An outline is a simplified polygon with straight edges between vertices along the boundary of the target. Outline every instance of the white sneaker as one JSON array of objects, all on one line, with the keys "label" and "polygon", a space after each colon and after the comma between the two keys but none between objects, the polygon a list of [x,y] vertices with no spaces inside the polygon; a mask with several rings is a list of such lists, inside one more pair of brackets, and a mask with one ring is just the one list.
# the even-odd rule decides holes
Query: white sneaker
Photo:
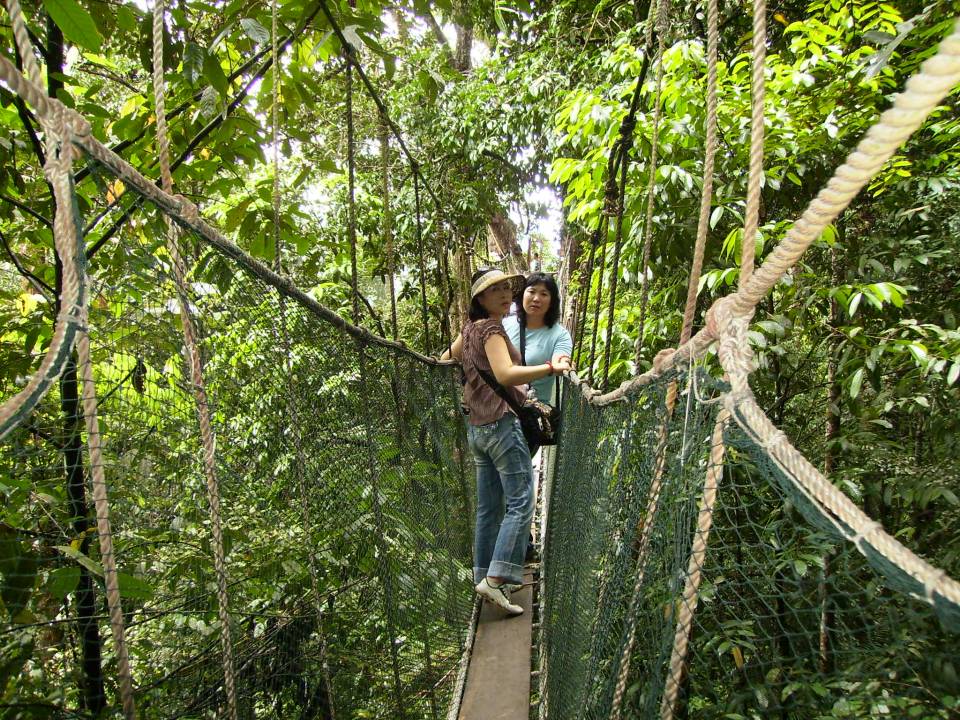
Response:
[{"label": "white sneaker", "polygon": [[511,602],[506,583],[496,586],[491,585],[486,577],[482,581],[475,586],[476,593],[486,600],[500,607],[511,615],[519,615],[523,614],[523,608]]},{"label": "white sneaker", "polygon": [[513,593],[521,591],[524,586],[522,583],[505,583],[503,586],[505,590],[506,590],[512,595]]}]

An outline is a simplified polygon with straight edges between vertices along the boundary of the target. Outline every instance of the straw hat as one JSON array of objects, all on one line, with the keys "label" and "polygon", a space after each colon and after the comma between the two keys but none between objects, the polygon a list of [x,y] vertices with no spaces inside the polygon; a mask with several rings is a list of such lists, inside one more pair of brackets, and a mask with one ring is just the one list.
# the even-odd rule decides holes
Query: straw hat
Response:
[{"label": "straw hat", "polygon": [[471,299],[488,288],[496,284],[505,280],[511,281],[514,290],[516,290],[519,282],[523,281],[524,276],[520,274],[507,274],[498,269],[491,269],[476,279],[471,288]]}]

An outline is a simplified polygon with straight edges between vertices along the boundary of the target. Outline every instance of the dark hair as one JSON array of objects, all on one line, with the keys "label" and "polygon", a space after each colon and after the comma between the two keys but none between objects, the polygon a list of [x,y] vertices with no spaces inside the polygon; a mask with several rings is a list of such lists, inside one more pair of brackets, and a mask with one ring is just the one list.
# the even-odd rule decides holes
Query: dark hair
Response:
[{"label": "dark hair", "polygon": [[561,304],[558,285],[551,275],[540,272],[535,272],[526,276],[523,287],[515,300],[517,307],[517,315],[520,325],[526,326],[526,314],[523,304],[523,294],[526,289],[542,283],[550,294],[550,304],[544,317],[545,326],[553,327],[559,319]]},{"label": "dark hair", "polygon": [[[471,298],[471,300],[468,312],[468,317],[470,321],[476,321],[489,318],[489,312],[480,304],[479,295]],[[474,272],[471,278],[471,286],[482,276],[494,268],[481,268]]]}]

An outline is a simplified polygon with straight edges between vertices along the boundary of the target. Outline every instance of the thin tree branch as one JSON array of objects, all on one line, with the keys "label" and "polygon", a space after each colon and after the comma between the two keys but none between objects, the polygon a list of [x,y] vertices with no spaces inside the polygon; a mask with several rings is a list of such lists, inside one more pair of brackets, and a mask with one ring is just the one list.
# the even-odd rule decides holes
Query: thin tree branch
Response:
[{"label": "thin tree branch", "polygon": [[144,203],[144,198],[138,196],[136,200],[130,205],[104,234],[94,245],[87,249],[86,256],[88,261],[92,259],[97,253],[117,232],[132,215],[135,210]]},{"label": "thin tree branch", "polygon": [[53,288],[23,266],[16,254],[12,250],[1,230],[0,233],[0,243],[15,266],[22,276],[29,280],[39,292],[52,299],[56,294]]},{"label": "thin tree branch", "polygon": [[0,192],[0,200],[8,202],[48,227],[52,227],[52,222],[45,217],[19,201]]},{"label": "thin tree branch", "polygon": [[[272,64],[272,56],[264,62],[253,76],[227,107],[226,112],[214,119],[198,132],[183,151],[171,165],[171,170],[176,170],[211,132],[229,116],[246,98],[255,82],[262,79]],[[144,201],[140,198],[128,207],[100,239],[88,249],[86,255],[88,260],[92,259],[101,248],[113,237],[123,224]],[[290,33],[278,47],[278,53],[282,54],[299,34],[303,32],[320,10],[319,4],[306,19],[301,27]],[[112,207],[108,207],[88,229],[88,232],[94,228],[99,220],[106,216]],[[248,69],[253,64],[249,62],[229,77],[233,78],[241,73],[243,69]],[[258,59],[267,53],[265,51],[254,57]],[[181,108],[187,107],[190,103],[184,103]],[[119,198],[113,204],[114,208],[119,202]],[[159,179],[155,184],[160,185]]]},{"label": "thin tree branch", "polygon": [[137,94],[141,93],[141,89],[132,84],[131,82],[120,76],[101,69],[91,63],[84,63],[80,69],[84,73],[100,77],[113,82],[120,84],[132,92]]},{"label": "thin tree branch", "polygon": [[456,67],[456,62],[454,52],[449,43],[441,27],[429,7],[425,12],[424,18],[429,26],[437,42],[442,48],[446,57],[451,67]]},{"label": "thin tree branch", "polygon": [[[184,113],[200,100],[203,91],[198,91],[185,101],[167,113],[165,118],[169,121]],[[258,53],[227,77],[228,84],[244,73],[252,67],[271,51],[268,47]],[[110,148],[112,152],[121,153],[143,138],[149,132],[147,127],[131,139],[122,141]],[[73,178],[77,184],[90,174],[89,166],[78,171]],[[138,88],[137,93],[142,92]]]},{"label": "thin tree branch", "polygon": [[[18,95],[14,94],[14,101],[17,108],[18,114],[30,138],[33,147],[42,168],[45,163],[45,155],[41,144],[35,130],[36,121],[27,107],[23,99]],[[15,64],[18,70],[23,70],[22,63],[19,53],[15,53]]]},{"label": "thin tree branch", "polygon": [[371,317],[376,323],[381,336],[387,337],[387,334],[382,323],[381,319],[367,298],[363,294],[358,291],[357,294],[358,298],[364,303]]}]

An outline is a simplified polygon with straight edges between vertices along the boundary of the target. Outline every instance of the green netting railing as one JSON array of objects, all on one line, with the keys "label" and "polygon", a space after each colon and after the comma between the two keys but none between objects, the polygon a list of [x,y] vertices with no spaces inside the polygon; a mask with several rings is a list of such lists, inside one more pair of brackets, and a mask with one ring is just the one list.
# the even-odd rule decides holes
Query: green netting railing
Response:
[{"label": "green netting railing", "polygon": [[[187,295],[198,329],[216,440],[233,655],[238,717],[438,718],[451,700],[471,611],[472,471],[467,459],[452,369],[428,364],[401,350],[357,340],[253,276],[235,268],[221,287],[190,276]],[[126,249],[127,272],[120,283],[93,282],[89,329],[126,633],[139,713],[142,718],[214,718],[226,705],[210,524],[195,401],[185,371],[177,296],[165,252],[142,244]],[[0,489],[4,497],[0,534],[0,718],[86,717],[102,706],[109,715],[119,704],[92,503],[77,505],[89,483],[89,464],[68,368],[66,378],[0,446]],[[192,267],[230,261],[208,248]]]},{"label": "green netting railing", "polygon": [[[718,405],[691,398],[680,375],[681,397],[669,420],[663,409],[668,380],[658,381],[622,402],[602,407],[589,404],[578,393],[569,401],[551,489],[545,547],[540,718],[611,718],[619,668],[632,619],[636,630],[621,718],[695,718],[702,720],[861,718],[953,718],[958,710],[957,635],[960,625],[923,602],[922,589],[903,587],[899,567],[862,554],[811,507],[760,447],[732,423],[725,431],[726,460],[720,481],[686,661],[673,679],[678,687],[677,702],[665,711],[664,695],[703,486]],[[641,553],[640,533],[647,511],[658,446],[665,450],[661,492],[646,556]],[[632,617],[629,610],[639,566],[644,572]],[[700,377],[701,394],[715,382]]]}]

